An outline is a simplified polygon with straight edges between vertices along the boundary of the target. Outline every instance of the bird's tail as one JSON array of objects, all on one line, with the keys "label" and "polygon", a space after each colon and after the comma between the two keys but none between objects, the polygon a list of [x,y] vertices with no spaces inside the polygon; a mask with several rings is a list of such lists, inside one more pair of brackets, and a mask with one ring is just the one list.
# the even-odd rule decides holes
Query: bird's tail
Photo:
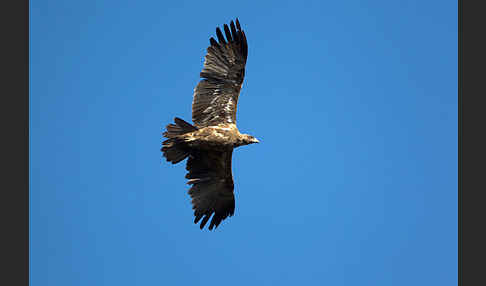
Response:
[{"label": "bird's tail", "polygon": [[190,149],[183,141],[179,139],[179,136],[187,133],[192,132],[197,130],[197,128],[189,123],[181,119],[176,117],[174,120],[175,124],[168,124],[166,127],[167,131],[163,133],[163,137],[169,138],[163,142],[163,146],[161,150],[165,158],[171,163],[175,164],[185,159],[189,154]]}]

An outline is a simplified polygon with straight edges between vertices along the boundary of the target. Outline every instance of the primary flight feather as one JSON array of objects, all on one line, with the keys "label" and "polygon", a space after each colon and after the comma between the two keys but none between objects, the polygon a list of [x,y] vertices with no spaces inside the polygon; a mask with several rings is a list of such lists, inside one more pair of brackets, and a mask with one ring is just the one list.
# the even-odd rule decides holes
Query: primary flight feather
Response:
[{"label": "primary flight feather", "polygon": [[231,168],[232,153],[234,148],[241,146],[259,142],[255,137],[245,134],[241,134],[236,127],[236,115],[238,99],[244,78],[248,48],[245,34],[237,18],[235,22],[231,21],[229,26],[224,24],[224,35],[220,28],[216,28],[217,41],[211,36],[203,68],[200,74],[201,80],[194,90],[192,106],[192,118],[194,125],[176,117],[173,124],[167,125],[166,130],[162,135],[168,139],[163,142],[161,150],[166,160],[174,164],[188,158],[186,168],[188,172],[186,176],[191,187],[188,192],[192,199],[195,219],[194,223],[201,221],[200,226],[202,230],[211,217],[209,229],[217,228],[224,219],[234,214],[235,205],[234,194],[234,186]]}]

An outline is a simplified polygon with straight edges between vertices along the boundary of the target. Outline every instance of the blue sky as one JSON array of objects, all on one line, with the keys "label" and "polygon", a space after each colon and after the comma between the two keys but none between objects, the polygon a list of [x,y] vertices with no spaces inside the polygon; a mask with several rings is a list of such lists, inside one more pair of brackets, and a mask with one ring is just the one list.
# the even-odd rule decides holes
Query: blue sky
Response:
[{"label": "blue sky", "polygon": [[[457,285],[457,1],[208,1],[52,1],[30,1],[30,285],[303,285]],[[194,223],[185,177],[185,162],[174,166],[161,159],[161,130],[177,116],[190,121],[193,88],[197,84],[207,45],[215,29],[238,16],[248,38],[249,50],[245,82],[240,96],[237,119],[240,131],[258,137],[262,143],[238,148],[233,157],[236,204],[235,215],[223,222],[215,232],[202,231]]]}]

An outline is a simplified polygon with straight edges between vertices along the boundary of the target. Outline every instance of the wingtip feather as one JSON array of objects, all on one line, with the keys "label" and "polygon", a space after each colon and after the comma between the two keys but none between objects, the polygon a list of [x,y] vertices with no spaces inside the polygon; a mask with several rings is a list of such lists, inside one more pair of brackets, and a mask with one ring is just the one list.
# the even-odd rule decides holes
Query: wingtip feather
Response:
[{"label": "wingtip feather", "polygon": [[241,31],[241,28],[240,23],[238,18],[236,18],[236,25],[237,29]]},{"label": "wingtip feather", "polygon": [[227,24],[224,24],[224,29],[227,41],[230,42],[232,42],[233,41],[231,33]]},{"label": "wingtip feather", "polygon": [[225,39],[222,33],[220,28],[218,27],[217,26],[216,31],[217,37],[219,41],[219,43],[225,45],[223,44],[227,44],[226,43]]}]

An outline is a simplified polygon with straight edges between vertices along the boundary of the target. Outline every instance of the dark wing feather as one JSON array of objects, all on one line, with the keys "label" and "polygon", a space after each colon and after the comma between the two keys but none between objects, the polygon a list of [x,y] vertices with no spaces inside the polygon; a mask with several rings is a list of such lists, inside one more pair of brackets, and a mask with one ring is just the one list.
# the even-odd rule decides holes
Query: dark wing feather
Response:
[{"label": "dark wing feather", "polygon": [[233,191],[234,187],[231,171],[231,166],[232,150],[226,151],[210,151],[194,150],[189,157],[186,168],[189,171],[185,178],[189,179],[188,184],[192,185],[189,191],[192,201],[195,218],[194,222],[197,224],[202,217],[200,227],[202,230],[209,219],[213,214],[209,227],[211,231],[213,227],[217,228],[221,221],[234,214],[235,204]]},{"label": "dark wing feather", "polygon": [[194,91],[192,107],[192,119],[195,125],[199,127],[203,127],[215,125],[222,123],[236,123],[236,114],[238,97],[244,79],[248,48],[245,34],[241,29],[238,19],[236,19],[236,27],[232,20],[230,24],[230,29],[225,23],[224,28],[226,39],[219,28],[215,29],[219,44],[214,38],[210,38],[210,46],[208,46],[203,69],[200,74],[203,79],[199,82]]}]

